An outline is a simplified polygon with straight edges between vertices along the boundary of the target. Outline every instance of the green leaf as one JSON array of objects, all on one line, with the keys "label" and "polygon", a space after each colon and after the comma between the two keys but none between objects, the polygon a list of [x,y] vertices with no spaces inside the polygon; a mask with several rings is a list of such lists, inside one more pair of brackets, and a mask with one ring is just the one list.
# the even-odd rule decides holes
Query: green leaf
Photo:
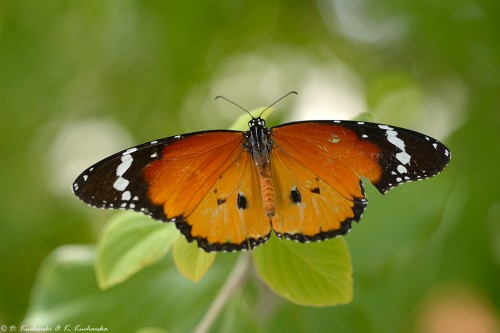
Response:
[{"label": "green leaf", "polygon": [[327,306],[350,302],[352,298],[352,270],[349,252],[346,244],[343,238],[337,238],[326,241],[303,244],[285,240],[280,240],[272,236],[267,243],[253,251],[254,266],[259,276],[275,293],[296,304],[315,306]]},{"label": "green leaf", "polygon": [[117,215],[107,226],[102,235],[97,250],[96,269],[97,279],[99,285],[103,290],[122,282],[139,271],[163,258],[170,249],[179,235],[173,223],[161,223],[153,220],[145,216],[135,213],[126,212]]},{"label": "green leaf", "polygon": [[181,274],[192,281],[197,282],[205,275],[214,262],[216,255],[214,252],[208,253],[199,248],[196,242],[188,243],[184,237],[178,237],[174,244],[172,253],[175,265]]},{"label": "green leaf", "polygon": [[182,277],[176,269],[170,256],[143,270],[116,286],[103,290],[98,287],[95,277],[95,245],[77,245],[59,247],[47,257],[41,265],[31,293],[30,305],[26,316],[22,321],[24,325],[41,327],[46,326],[54,328],[58,325],[68,325],[74,333],[76,325],[108,328],[107,332],[133,332],[146,327],[158,327],[170,332],[191,332],[201,319],[216,295],[224,279],[228,274],[234,259],[228,256],[222,256],[202,281],[196,284]]}]

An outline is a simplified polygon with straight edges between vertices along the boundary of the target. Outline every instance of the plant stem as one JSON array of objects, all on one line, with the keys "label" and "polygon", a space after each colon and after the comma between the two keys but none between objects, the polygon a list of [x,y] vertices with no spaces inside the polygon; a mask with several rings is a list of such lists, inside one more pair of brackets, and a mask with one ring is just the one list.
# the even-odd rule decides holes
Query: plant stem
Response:
[{"label": "plant stem", "polygon": [[216,297],[200,322],[193,332],[198,333],[207,333],[213,323],[220,313],[227,302],[232,293],[241,287],[248,276],[247,272],[250,264],[250,254],[246,252],[240,254],[239,258],[226,281],[219,291]]}]

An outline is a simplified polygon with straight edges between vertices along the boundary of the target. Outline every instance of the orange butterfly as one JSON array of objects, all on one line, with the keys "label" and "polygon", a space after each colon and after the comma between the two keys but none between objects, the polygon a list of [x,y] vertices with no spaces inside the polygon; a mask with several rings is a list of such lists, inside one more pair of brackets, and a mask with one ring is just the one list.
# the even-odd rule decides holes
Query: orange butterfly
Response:
[{"label": "orange butterfly", "polygon": [[207,251],[230,251],[254,248],[268,239],[272,231],[278,236],[302,242],[322,240],[344,234],[350,230],[352,221],[359,221],[367,204],[360,177],[365,177],[382,193],[402,183],[429,178],[444,169],[451,157],[449,150],[439,141],[418,132],[393,126],[357,121],[315,121],[293,122],[267,129],[264,119],[260,117],[250,119],[248,131],[215,130],[178,135],[145,143],[117,153],[97,163],[83,172],[74,182],[73,191],[84,202],[99,208],[135,210],[158,220],[174,223],[189,242],[196,240],[199,247]]}]

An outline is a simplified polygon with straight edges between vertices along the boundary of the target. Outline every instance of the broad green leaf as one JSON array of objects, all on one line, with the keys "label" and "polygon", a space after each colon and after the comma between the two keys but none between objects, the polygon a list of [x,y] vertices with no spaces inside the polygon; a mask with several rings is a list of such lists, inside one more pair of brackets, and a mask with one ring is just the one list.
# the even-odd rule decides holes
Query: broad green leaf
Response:
[{"label": "broad green leaf", "polygon": [[352,298],[352,270],[349,252],[344,238],[337,238],[322,242],[316,242],[304,244],[286,240],[280,240],[273,236],[267,243],[253,251],[254,266],[259,276],[275,293],[296,304],[315,306],[327,306],[350,302]]},{"label": "broad green leaf", "polygon": [[76,325],[107,328],[107,332],[135,332],[146,327],[158,327],[170,332],[191,332],[201,319],[214,299],[230,269],[234,259],[228,256],[222,256],[201,282],[195,284],[179,274],[170,256],[144,269],[119,285],[103,290],[98,287],[95,277],[95,245],[76,245],[59,247],[46,258],[40,268],[32,290],[30,304],[26,317],[22,320],[23,324],[39,327],[48,326],[54,328],[58,325],[69,325],[74,333]]},{"label": "broad green leaf", "polygon": [[199,248],[196,242],[188,243],[184,237],[178,237],[174,244],[172,253],[175,265],[181,274],[192,281],[197,282],[203,277],[212,265],[216,256],[215,252],[208,253]]},{"label": "broad green leaf", "polygon": [[163,258],[170,249],[179,235],[173,223],[160,223],[140,214],[126,212],[118,215],[107,225],[98,244],[96,264],[97,279],[100,287],[105,289],[122,282],[139,271]]}]

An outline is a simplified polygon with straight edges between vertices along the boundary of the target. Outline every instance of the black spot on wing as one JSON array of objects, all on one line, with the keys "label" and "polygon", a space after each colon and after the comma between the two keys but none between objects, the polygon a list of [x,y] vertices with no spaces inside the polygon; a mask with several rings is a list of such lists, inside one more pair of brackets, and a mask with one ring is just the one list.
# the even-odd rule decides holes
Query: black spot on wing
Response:
[{"label": "black spot on wing", "polygon": [[292,203],[296,204],[300,204],[302,201],[302,197],[300,192],[297,187],[293,187],[291,190],[290,194],[290,198],[292,202]]},{"label": "black spot on wing", "polygon": [[247,202],[246,197],[242,194],[244,193],[238,193],[237,199],[237,203],[238,209],[243,210],[247,208]]},{"label": "black spot on wing", "polygon": [[311,191],[312,193],[319,194],[321,193],[319,187],[314,187],[316,188],[312,188]]}]

